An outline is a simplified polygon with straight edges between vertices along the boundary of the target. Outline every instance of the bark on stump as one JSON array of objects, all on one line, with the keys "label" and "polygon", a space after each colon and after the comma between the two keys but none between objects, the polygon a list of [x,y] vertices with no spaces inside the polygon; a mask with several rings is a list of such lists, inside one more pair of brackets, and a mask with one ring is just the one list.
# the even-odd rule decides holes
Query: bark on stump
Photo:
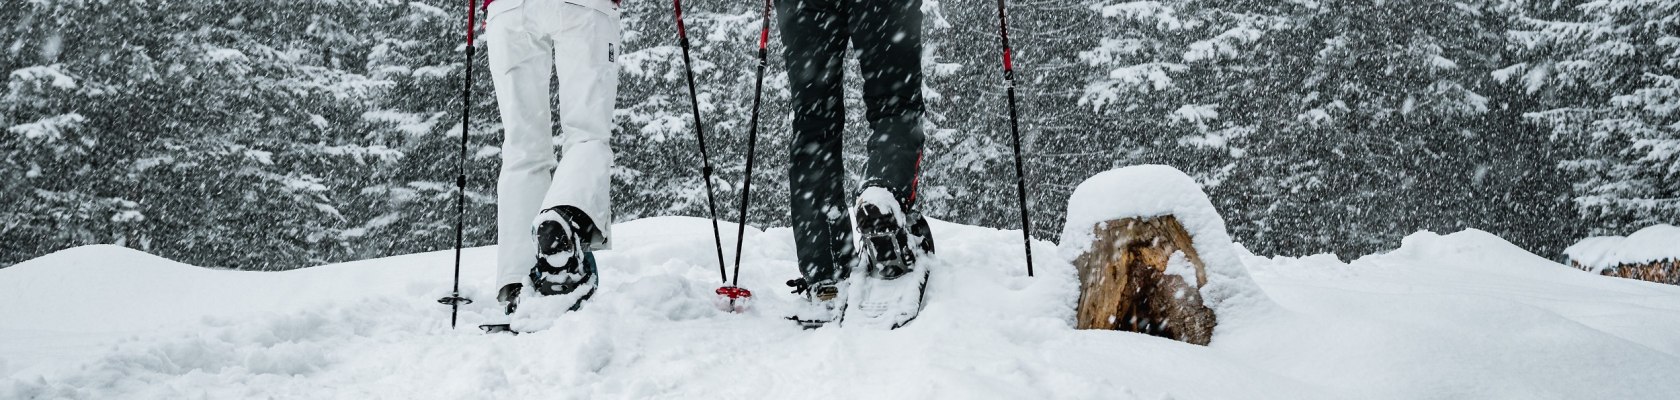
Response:
[{"label": "bark on stump", "polygon": [[[1603,269],[1600,273],[1602,275],[1674,285],[1680,285],[1680,260],[1672,259],[1662,260],[1636,264],[1626,263]],[[1591,271],[1577,262],[1571,262],[1576,268]]]},{"label": "bark on stump", "polygon": [[[1137,332],[1202,345],[1208,345],[1217,322],[1214,312],[1203,304],[1198,288],[1207,283],[1204,265],[1193,245],[1191,236],[1174,216],[1167,216],[1111,220],[1093,227],[1095,239],[1091,247],[1074,261],[1082,281],[1077,316],[1077,329],[1099,329]],[[1186,262],[1193,268],[1195,282],[1186,282],[1181,273],[1169,273],[1169,264]]]}]

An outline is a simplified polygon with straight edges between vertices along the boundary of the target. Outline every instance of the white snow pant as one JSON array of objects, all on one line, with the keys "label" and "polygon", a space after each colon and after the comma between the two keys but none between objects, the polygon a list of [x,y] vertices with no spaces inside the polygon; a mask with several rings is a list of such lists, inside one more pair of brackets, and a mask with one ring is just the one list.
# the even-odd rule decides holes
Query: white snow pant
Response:
[{"label": "white snow pant", "polygon": [[[489,61],[505,133],[498,190],[498,260],[497,287],[524,282],[537,257],[533,223],[540,210],[569,204],[585,212],[603,234],[585,246],[592,251],[610,248],[611,224],[610,173],[615,159],[610,143],[618,81],[616,61],[621,35],[616,5],[610,0],[496,0],[488,5],[485,36]],[[552,69],[558,76],[558,109],[562,137],[554,140],[549,87]],[[554,149],[557,143],[562,153],[557,162]]]}]

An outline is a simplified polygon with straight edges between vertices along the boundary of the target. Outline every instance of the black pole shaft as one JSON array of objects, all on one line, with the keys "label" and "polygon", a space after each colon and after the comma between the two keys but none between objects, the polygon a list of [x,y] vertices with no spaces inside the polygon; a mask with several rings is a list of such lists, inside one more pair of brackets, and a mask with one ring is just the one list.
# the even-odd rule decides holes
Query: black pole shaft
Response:
[{"label": "black pole shaft", "polygon": [[464,212],[466,181],[466,164],[471,101],[473,59],[475,58],[474,33],[476,22],[477,0],[468,0],[468,15],[465,70],[462,98],[462,129],[460,137],[456,184],[457,188],[454,275],[452,292],[451,313],[451,329],[456,328],[460,298],[460,276],[462,253],[464,242]]},{"label": "black pole shaft", "polygon": [[1000,34],[1003,51],[1004,78],[1006,83],[1013,151],[1021,221],[1028,276],[1034,276],[1030,231],[1031,227],[1026,197],[1025,182],[1025,175],[1021,152],[1021,143],[1018,128],[1017,106],[1013,79],[1012,56],[1012,49],[1009,44],[1007,19],[1005,9],[1005,0],[998,0],[998,15],[1000,22]]},{"label": "black pole shaft", "polygon": [[748,138],[748,151],[746,165],[746,171],[741,198],[741,205],[738,224],[737,241],[732,287],[738,285],[739,273],[742,256],[742,250],[744,242],[744,231],[750,200],[750,190],[752,179],[757,137],[759,132],[759,118],[764,77],[767,61],[767,43],[770,29],[769,20],[771,16],[772,5],[771,0],[766,0],[763,15],[763,22],[758,51],[757,82],[755,86],[755,94],[750,121],[750,134]]},{"label": "black pole shaft", "polygon": [[681,0],[673,0],[675,12],[675,17],[682,51],[688,90],[691,100],[691,106],[698,146],[703,165],[702,176],[707,193],[707,202],[713,229],[717,253],[718,266],[721,280],[727,283],[729,279],[725,269],[726,265],[717,214],[717,210],[712,181],[714,169],[709,160],[702,120],[699,109],[696,88],[690,58],[690,44],[686,31]]}]

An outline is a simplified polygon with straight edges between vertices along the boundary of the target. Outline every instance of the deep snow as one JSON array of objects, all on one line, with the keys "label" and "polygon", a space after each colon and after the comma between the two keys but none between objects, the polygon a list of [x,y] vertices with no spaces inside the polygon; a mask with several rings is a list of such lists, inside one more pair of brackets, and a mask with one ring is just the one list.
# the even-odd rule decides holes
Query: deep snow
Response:
[{"label": "deep snow", "polygon": [[471,328],[491,310],[492,247],[468,249],[464,277],[468,294],[479,302],[463,309],[462,329],[448,329],[448,309],[434,302],[449,290],[451,252],[419,254],[280,272],[243,272],[197,268],[110,245],[70,249],[0,270],[0,390],[0,398],[700,398],[1082,398],[1105,399],[1665,399],[1680,391],[1680,287],[1598,276],[1539,258],[1483,231],[1412,235],[1395,251],[1344,263],[1330,256],[1263,258],[1236,252],[1272,306],[1222,317],[1211,347],[1202,347],[1130,333],[1072,330],[1075,274],[1050,241],[1034,243],[1038,278],[1025,277],[1018,232],[934,222],[938,248],[926,309],[915,323],[898,331],[826,328],[807,332],[780,318],[794,306],[780,282],[796,275],[791,233],[787,228],[748,231],[741,283],[756,292],[754,308],[742,316],[714,310],[710,293],[718,285],[709,221],[665,216],[618,224],[616,250],[600,253],[603,291],[584,310],[563,316],[547,331],[517,336],[483,335]]}]

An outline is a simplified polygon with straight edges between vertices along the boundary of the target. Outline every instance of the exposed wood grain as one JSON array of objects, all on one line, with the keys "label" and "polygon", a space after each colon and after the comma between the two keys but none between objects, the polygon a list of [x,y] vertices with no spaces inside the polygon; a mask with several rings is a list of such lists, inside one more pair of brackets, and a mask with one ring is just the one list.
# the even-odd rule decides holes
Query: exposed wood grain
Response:
[{"label": "exposed wood grain", "polygon": [[[1077,329],[1101,329],[1137,332],[1203,345],[1209,344],[1217,321],[1212,310],[1204,305],[1197,287],[1207,284],[1205,267],[1193,245],[1192,238],[1175,217],[1169,215],[1149,218],[1128,218],[1108,221],[1092,228],[1096,238],[1091,248],[1075,260],[1082,284],[1077,317]],[[1180,253],[1194,268],[1196,281],[1193,285],[1179,276],[1167,273],[1169,262],[1175,253]]]},{"label": "exposed wood grain", "polygon": [[[1603,275],[1675,285],[1680,285],[1680,260],[1669,259],[1637,264],[1622,264],[1604,269],[1599,273]],[[1590,269],[1576,262],[1571,262],[1573,266],[1579,269],[1586,270]]]}]

